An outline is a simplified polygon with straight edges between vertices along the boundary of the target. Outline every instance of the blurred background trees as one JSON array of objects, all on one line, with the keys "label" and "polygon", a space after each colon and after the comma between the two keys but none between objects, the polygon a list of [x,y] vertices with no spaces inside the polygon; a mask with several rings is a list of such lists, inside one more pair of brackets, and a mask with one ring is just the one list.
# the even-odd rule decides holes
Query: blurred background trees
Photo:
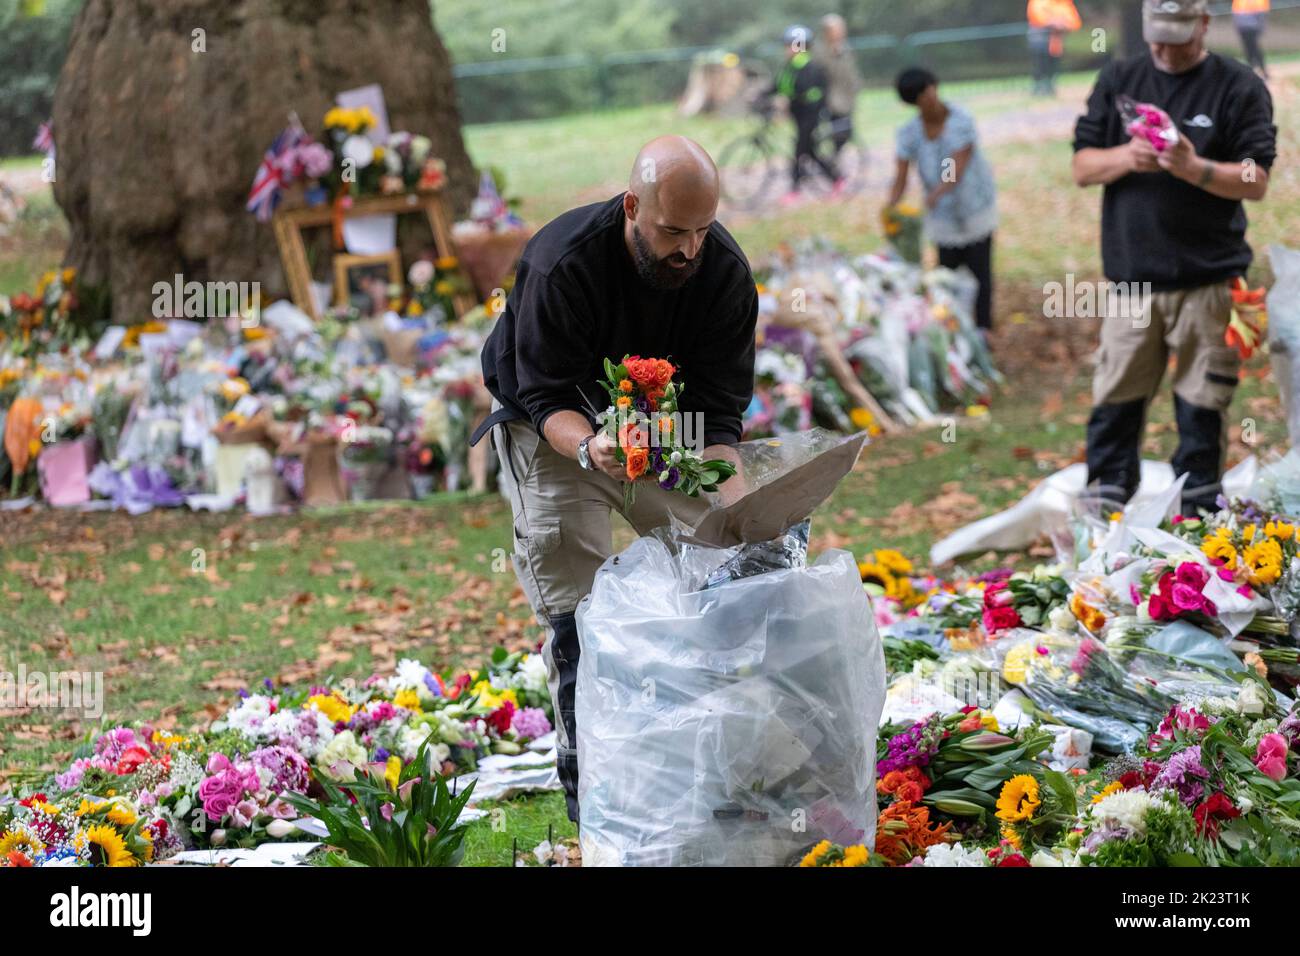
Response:
[{"label": "blurred background trees", "polygon": [[[814,27],[823,14],[837,11],[847,19],[851,36],[888,34],[901,37],[920,31],[1015,23],[1025,18],[1025,0],[710,0],[548,0],[543,6],[532,0],[432,0],[433,22],[457,67],[461,113],[466,122],[531,118],[594,108],[669,101],[682,92],[693,48],[730,50],[760,61],[775,63],[782,29],[798,21]],[[49,118],[55,84],[66,53],[72,22],[85,0],[0,0],[0,155],[28,153],[39,124]],[[1025,67],[1024,37],[1004,35],[925,49],[924,56],[932,66],[969,77],[1014,75]],[[885,81],[914,51],[889,46],[858,51],[862,69],[872,80]],[[1121,15],[1139,10],[1138,0],[1080,0],[1079,6],[1090,24],[1099,21],[1118,27]],[[1073,66],[1093,66],[1084,36],[1075,37]],[[643,51],[686,51],[657,59]],[[373,20],[373,12],[359,4],[359,19]]]}]

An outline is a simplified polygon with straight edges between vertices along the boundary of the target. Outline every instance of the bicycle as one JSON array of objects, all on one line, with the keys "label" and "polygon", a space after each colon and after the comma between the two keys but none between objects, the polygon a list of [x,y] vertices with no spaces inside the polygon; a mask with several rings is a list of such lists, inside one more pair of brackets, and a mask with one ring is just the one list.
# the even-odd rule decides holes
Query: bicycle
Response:
[{"label": "bicycle", "polygon": [[[760,108],[755,110],[760,121],[754,130],[728,143],[719,154],[723,196],[733,205],[742,209],[753,209],[771,197],[782,177],[788,177],[793,149],[789,139],[777,125],[772,108]],[[814,133],[814,147],[818,154],[836,162],[847,195],[857,194],[865,186],[868,152],[853,130],[845,144],[837,151],[834,142],[836,130],[824,117]],[[809,164],[803,180],[816,193],[829,194],[834,186],[814,164]]]}]

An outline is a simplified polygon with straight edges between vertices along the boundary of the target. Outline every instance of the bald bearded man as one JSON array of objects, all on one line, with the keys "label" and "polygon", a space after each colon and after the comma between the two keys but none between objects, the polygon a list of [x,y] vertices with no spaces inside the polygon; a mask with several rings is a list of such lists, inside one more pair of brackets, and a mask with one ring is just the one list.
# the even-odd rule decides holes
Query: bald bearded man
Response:
[{"label": "bald bearded man", "polygon": [[[670,524],[670,514],[693,525],[706,503],[643,481],[631,508],[623,511],[623,468],[616,459],[614,441],[596,431],[594,416],[609,403],[598,382],[604,378],[603,360],[635,355],[673,360],[686,386],[679,410],[701,422],[705,457],[739,461],[732,447],[740,440],[742,415],[752,398],[757,294],[749,264],[735,241],[716,220],[720,182],[714,162],[698,144],[681,137],[660,137],[644,146],[636,159],[626,192],[609,200],[569,211],[545,226],[527,245],[517,269],[516,284],[481,356],[485,382],[494,399],[493,413],[470,440],[491,432],[514,517],[514,568],[538,620],[551,631],[543,648],[557,721],[558,761],[571,819],[578,820],[576,728],[574,701],[579,646],[574,614],[601,564],[612,552],[611,512],[618,510],[640,535]],[[743,474],[720,486],[724,502],[742,494]]]}]

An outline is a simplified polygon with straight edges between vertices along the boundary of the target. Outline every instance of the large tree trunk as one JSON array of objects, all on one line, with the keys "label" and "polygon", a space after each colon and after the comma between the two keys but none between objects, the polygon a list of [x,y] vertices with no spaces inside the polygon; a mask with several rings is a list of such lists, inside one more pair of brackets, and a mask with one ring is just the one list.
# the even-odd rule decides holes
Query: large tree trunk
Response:
[{"label": "large tree trunk", "polygon": [[[264,293],[283,294],[286,289],[271,228],[244,211],[248,190],[262,155],[294,110],[314,136],[336,92],[376,82],[383,86],[392,128],[430,135],[434,153],[447,161],[451,205],[459,212],[466,207],[476,182],[463,142],[448,54],[433,29],[428,0],[88,0],[74,27],[53,107],[58,154],[54,196],[70,222],[69,262],[87,283],[110,285],[115,321],[130,323],[150,317],[153,284],[181,272],[187,281],[261,281]],[[203,30],[206,52],[194,52],[194,30]],[[423,241],[406,228],[402,234],[408,244]]]}]

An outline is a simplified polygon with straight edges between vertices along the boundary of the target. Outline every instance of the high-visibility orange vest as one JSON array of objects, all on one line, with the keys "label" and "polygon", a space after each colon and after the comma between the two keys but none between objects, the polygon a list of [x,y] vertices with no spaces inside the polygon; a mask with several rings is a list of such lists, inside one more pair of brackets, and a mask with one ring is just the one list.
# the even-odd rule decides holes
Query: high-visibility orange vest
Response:
[{"label": "high-visibility orange vest", "polygon": [[1250,14],[1269,13],[1271,8],[1270,0],[1233,0],[1232,11],[1235,14]]},{"label": "high-visibility orange vest", "polygon": [[1049,48],[1052,55],[1058,57],[1063,54],[1063,43],[1060,32],[1071,32],[1082,28],[1082,21],[1073,0],[1029,0],[1027,8],[1027,17],[1030,27],[1042,29],[1049,28],[1053,30]]}]

